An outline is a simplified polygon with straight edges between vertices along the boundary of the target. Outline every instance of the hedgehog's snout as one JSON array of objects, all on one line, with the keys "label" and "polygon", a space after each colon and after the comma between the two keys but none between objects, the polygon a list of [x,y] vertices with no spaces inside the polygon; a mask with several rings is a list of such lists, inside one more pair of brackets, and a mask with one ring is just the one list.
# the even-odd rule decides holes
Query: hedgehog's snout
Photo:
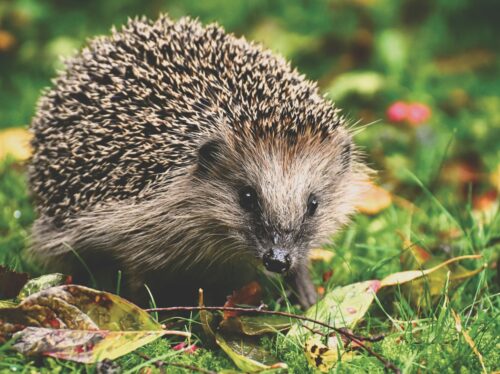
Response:
[{"label": "hedgehog's snout", "polygon": [[264,264],[267,270],[278,273],[283,273],[287,272],[290,268],[291,263],[291,259],[290,255],[286,249],[280,248],[271,248],[268,252],[264,254],[263,259]]}]

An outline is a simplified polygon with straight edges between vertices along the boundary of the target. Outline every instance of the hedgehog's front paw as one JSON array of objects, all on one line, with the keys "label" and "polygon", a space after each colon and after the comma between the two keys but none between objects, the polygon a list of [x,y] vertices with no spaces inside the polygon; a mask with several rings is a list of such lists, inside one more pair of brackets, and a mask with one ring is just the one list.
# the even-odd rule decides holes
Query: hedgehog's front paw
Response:
[{"label": "hedgehog's front paw", "polygon": [[298,268],[296,272],[287,279],[296,295],[297,300],[304,309],[306,309],[317,302],[317,293],[314,286],[310,276],[309,271],[307,264],[303,264]]}]

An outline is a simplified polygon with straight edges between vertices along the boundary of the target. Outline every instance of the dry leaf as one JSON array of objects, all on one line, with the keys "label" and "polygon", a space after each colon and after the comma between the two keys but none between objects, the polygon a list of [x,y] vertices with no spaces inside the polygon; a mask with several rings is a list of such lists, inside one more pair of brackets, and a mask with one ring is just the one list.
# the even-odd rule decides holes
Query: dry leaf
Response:
[{"label": "dry leaf", "polygon": [[351,351],[346,353],[343,343],[335,336],[328,337],[326,345],[321,340],[321,336],[316,335],[312,335],[306,341],[304,349],[306,358],[310,365],[322,372],[328,373],[336,364],[339,360],[348,361],[353,358],[355,353]]},{"label": "dry leaf", "polygon": [[333,257],[334,257],[334,253],[332,251],[319,248],[315,248],[310,251],[309,255],[309,259],[312,261],[330,262]]},{"label": "dry leaf", "polygon": [[0,160],[4,158],[8,155],[12,156],[15,160],[25,160],[29,158],[31,154],[30,142],[31,138],[30,134],[27,130],[19,128],[13,128],[0,131]]},{"label": "dry leaf", "polygon": [[490,210],[493,209],[496,204],[498,204],[498,192],[494,190],[489,191],[473,198],[473,208],[478,211],[482,211],[485,212]]},{"label": "dry leaf", "polygon": [[0,30],[0,52],[9,50],[13,47],[16,41],[15,37],[9,32],[5,30]]},{"label": "dry leaf", "polygon": [[388,207],[392,204],[392,197],[391,193],[384,189],[371,183],[367,183],[365,188],[363,188],[363,192],[361,195],[357,204],[357,208],[360,212],[365,214],[372,215],[376,214],[382,211]]},{"label": "dry leaf", "polygon": [[[237,291],[234,291],[232,295],[229,297],[223,307],[234,307],[240,305],[249,305],[258,306],[262,298],[262,291],[261,287],[257,281],[253,281]],[[229,311],[224,311],[224,319],[227,319],[231,317],[235,317],[239,315],[239,312]]]}]

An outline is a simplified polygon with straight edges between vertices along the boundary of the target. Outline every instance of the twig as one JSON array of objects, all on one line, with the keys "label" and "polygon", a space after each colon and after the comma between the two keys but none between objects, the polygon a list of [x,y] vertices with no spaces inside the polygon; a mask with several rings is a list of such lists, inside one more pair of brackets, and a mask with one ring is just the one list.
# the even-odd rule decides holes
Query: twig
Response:
[{"label": "twig", "polygon": [[375,352],[364,344],[363,341],[378,341],[384,339],[383,334],[372,338],[372,337],[357,336],[348,331],[344,328],[338,328],[323,322],[312,319],[307,317],[285,312],[264,310],[259,308],[226,307],[223,306],[175,306],[177,307],[155,308],[145,309],[149,312],[165,312],[188,311],[199,311],[203,310],[212,311],[230,311],[246,313],[252,313],[273,315],[277,315],[314,323],[332,330],[354,342],[359,346],[365,350],[371,355],[377,358],[386,368],[391,369],[394,373],[399,374],[400,370],[399,368],[379,354]]},{"label": "twig", "polygon": [[[185,364],[177,363],[166,362],[161,360],[158,360],[153,363],[158,369],[162,369],[165,366],[173,366],[186,369],[189,370],[206,374],[218,374],[214,371],[213,371],[193,366]],[[137,355],[144,359],[149,361],[152,360],[149,356],[143,353],[137,352],[135,352]]]}]

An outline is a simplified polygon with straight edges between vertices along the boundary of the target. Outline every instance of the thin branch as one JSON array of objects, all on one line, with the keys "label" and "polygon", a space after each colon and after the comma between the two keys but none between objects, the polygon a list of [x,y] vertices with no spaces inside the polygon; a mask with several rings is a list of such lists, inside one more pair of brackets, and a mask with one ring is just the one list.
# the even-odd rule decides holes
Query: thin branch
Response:
[{"label": "thin branch", "polygon": [[167,312],[190,311],[199,311],[203,310],[212,311],[231,311],[245,313],[254,313],[261,314],[276,315],[313,323],[332,330],[352,341],[365,350],[371,355],[377,358],[386,368],[391,369],[394,373],[399,374],[400,370],[399,368],[379,354],[375,352],[364,344],[363,341],[380,341],[385,337],[381,335],[374,337],[366,337],[353,334],[344,328],[338,328],[323,322],[303,316],[285,312],[264,310],[259,307],[255,308],[230,307],[218,306],[175,306],[177,307],[156,308],[144,309],[149,312]]}]

